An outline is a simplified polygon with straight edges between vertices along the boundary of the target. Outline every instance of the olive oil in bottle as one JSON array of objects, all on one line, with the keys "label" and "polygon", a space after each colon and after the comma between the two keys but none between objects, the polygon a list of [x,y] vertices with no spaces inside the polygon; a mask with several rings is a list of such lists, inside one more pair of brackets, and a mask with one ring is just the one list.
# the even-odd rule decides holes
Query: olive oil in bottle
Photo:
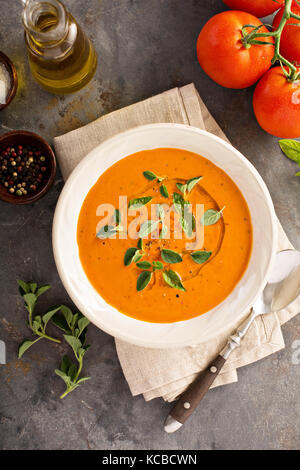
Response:
[{"label": "olive oil in bottle", "polygon": [[93,45],[79,26],[73,17],[59,0],[24,0],[23,22],[25,30],[25,40],[28,52],[29,62],[32,73],[37,82],[44,88],[53,93],[63,94],[76,92],[82,88],[90,81],[94,74],[97,66],[97,57]]}]

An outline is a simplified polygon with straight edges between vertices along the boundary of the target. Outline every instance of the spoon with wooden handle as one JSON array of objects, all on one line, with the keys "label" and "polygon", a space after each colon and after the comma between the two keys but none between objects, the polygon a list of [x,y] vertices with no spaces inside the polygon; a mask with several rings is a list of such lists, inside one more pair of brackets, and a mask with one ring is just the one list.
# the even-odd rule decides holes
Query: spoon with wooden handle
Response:
[{"label": "spoon with wooden handle", "polygon": [[293,250],[284,250],[277,253],[275,259],[270,278],[261,295],[254,304],[248,317],[239,327],[234,335],[230,336],[227,345],[209,365],[195,380],[187,389],[179,399],[165,421],[164,428],[167,433],[173,433],[181,427],[194,411],[206,393],[210,388],[232,351],[239,347],[242,339],[245,335],[256,317],[263,314],[281,310],[286,307],[296,299],[300,293],[300,252]]}]

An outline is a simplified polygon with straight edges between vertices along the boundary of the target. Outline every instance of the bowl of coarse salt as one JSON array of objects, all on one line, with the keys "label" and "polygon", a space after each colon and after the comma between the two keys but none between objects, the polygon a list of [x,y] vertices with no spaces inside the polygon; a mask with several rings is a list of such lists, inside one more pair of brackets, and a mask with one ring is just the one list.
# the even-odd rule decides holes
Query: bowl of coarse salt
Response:
[{"label": "bowl of coarse salt", "polygon": [[0,111],[9,105],[15,95],[17,90],[18,82],[17,73],[15,67],[11,61],[4,53],[0,51]]}]

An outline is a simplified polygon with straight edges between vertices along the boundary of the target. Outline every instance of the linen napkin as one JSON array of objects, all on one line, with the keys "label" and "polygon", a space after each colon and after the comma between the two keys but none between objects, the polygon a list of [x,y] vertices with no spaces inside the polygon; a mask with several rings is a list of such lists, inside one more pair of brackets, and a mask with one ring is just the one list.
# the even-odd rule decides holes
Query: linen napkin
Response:
[{"label": "linen napkin", "polygon": [[[64,179],[66,179],[74,168],[87,153],[107,139],[118,133],[139,125],[163,122],[181,123],[205,129],[226,140],[226,137],[205,106],[193,83],[180,88],[176,88],[101,117],[85,126],[53,139],[56,153]],[[233,328],[229,329],[213,340],[208,342],[183,348],[171,349],[148,349],[115,339],[118,356],[126,379],[133,395],[143,394],[146,401],[162,396],[165,401],[172,401],[178,397],[194,379],[210,362],[225,345],[228,337],[236,329],[237,325]],[[252,325],[240,348],[236,349],[232,354],[214,383],[214,387],[237,381],[237,368],[261,359],[285,347],[280,325],[292,318],[300,311],[300,300],[296,300],[290,307],[278,312],[258,317]],[[278,250],[293,248],[278,220],[279,237],[278,242]]]}]

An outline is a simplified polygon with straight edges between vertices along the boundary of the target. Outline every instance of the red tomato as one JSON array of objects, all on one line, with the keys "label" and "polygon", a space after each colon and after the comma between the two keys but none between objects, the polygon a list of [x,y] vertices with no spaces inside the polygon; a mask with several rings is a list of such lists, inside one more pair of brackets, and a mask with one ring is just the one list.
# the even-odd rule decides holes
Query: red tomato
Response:
[{"label": "red tomato", "polygon": [[[288,26],[292,24],[299,23],[299,20],[291,18],[287,22],[284,28],[281,36],[280,47],[280,51],[283,56],[291,62],[295,61],[300,63],[300,27],[296,26]],[[283,13],[284,9],[282,8],[277,14],[274,19],[273,24],[273,29],[277,29],[281,20]],[[293,0],[292,10],[295,14],[300,15],[300,6]]]},{"label": "red tomato", "polygon": [[286,78],[280,66],[277,66],[269,70],[262,78],[257,85],[253,97],[253,104],[254,112],[258,122],[263,129],[269,133],[278,137],[285,138],[295,138],[300,137],[300,81],[293,82],[289,82]]},{"label": "red tomato", "polygon": [[[225,87],[238,89],[248,87],[252,85],[270,68],[272,59],[274,55],[274,47],[271,45],[252,45],[248,48],[245,48],[241,41],[242,37],[242,27],[247,24],[257,26],[262,24],[259,19],[248,13],[237,11],[227,11],[216,15],[209,20],[204,26],[199,35],[197,43],[197,54],[199,62],[204,71],[216,82]],[[264,26],[259,30],[262,32],[269,32]],[[263,40],[274,42],[272,38],[267,37]]]},{"label": "red tomato", "polygon": [[284,2],[284,0],[276,0],[278,1],[270,0],[223,0],[224,3],[229,7],[233,9],[240,10],[250,13],[258,17],[263,17],[273,13],[280,8],[280,7]]}]

